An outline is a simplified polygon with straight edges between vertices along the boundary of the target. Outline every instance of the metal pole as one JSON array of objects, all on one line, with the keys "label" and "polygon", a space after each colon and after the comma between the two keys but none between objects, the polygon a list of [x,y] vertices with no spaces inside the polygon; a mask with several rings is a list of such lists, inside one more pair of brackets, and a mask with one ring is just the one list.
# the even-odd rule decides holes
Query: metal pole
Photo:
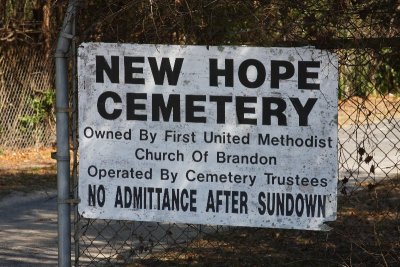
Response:
[{"label": "metal pole", "polygon": [[[77,72],[76,43],[76,39],[72,39],[72,55],[73,59],[72,70],[73,71],[72,76],[72,110],[73,108],[72,117],[72,136],[73,158],[72,179],[72,183],[71,190],[73,191],[73,195],[76,200],[79,196],[77,186],[78,185],[77,168],[78,156],[77,158],[78,142],[77,137],[78,119],[78,99],[76,72]],[[73,223],[74,227],[73,232],[73,243],[75,259],[74,266],[79,266],[79,220],[78,207],[76,204],[73,211],[73,218],[74,222]],[[72,35],[76,35],[76,15],[73,22]]]},{"label": "metal pole", "polygon": [[76,10],[76,0],[70,0],[67,9],[61,31],[58,40],[55,55],[56,77],[56,113],[57,159],[57,177],[58,199],[58,267],[71,267],[71,233],[70,210],[70,168],[69,145],[69,111],[68,88],[68,65],[67,54],[71,45],[73,20]]}]

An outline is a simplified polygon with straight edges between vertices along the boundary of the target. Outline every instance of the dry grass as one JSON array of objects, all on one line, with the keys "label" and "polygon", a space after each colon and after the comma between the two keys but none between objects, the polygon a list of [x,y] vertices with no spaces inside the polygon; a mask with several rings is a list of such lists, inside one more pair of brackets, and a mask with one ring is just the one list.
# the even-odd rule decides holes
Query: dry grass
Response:
[{"label": "dry grass", "polygon": [[33,148],[31,149],[19,149],[21,150],[13,149],[0,149],[0,170],[6,170],[10,171],[14,170],[25,170],[29,171],[31,169],[47,168],[55,165],[55,160],[51,159],[51,153],[55,150],[51,148]]},{"label": "dry grass", "polygon": [[54,151],[50,148],[22,150],[1,150],[0,157],[0,198],[14,191],[29,192],[46,188],[56,188],[56,164],[55,160],[51,159],[51,152]]},{"label": "dry grass", "polygon": [[395,118],[398,119],[400,118],[400,96],[389,95],[382,97],[371,96],[367,98],[356,97],[352,97],[344,100],[339,101],[338,123],[340,126],[352,124],[377,123],[385,119],[390,120]]}]

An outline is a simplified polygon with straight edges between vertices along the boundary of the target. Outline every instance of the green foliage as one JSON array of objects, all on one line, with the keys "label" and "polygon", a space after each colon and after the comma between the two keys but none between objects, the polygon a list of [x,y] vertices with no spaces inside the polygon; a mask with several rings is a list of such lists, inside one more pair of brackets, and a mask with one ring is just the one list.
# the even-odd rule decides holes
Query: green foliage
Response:
[{"label": "green foliage", "polygon": [[0,11],[4,12],[3,13],[3,18],[0,17],[0,22],[2,22],[7,25],[11,20],[21,21],[28,20],[32,18],[32,9],[34,8],[33,1],[31,0],[3,0],[2,7],[0,3]]},{"label": "green foliage", "polygon": [[383,59],[380,63],[377,69],[376,76],[376,81],[377,89],[380,94],[385,94],[389,93],[393,94],[398,95],[400,94],[400,57],[391,49],[384,49],[381,53]]},{"label": "green foliage", "polygon": [[377,50],[347,50],[344,52],[339,52],[339,58],[343,58],[346,60],[340,65],[339,88],[339,98],[342,99],[353,96],[366,97],[370,95],[384,95],[389,94],[400,95],[400,58],[396,53],[393,48],[384,48]]},{"label": "green foliage", "polygon": [[45,91],[39,96],[34,97],[29,100],[30,106],[32,110],[33,115],[27,115],[20,118],[21,125],[23,129],[33,128],[48,119],[52,119],[55,101],[55,89],[50,89]]}]

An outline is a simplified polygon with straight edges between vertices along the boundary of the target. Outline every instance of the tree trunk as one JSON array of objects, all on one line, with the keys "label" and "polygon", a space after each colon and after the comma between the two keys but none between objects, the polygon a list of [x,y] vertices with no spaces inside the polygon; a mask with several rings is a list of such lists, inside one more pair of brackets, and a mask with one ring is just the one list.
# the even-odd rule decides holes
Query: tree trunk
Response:
[{"label": "tree trunk", "polygon": [[52,1],[50,0],[46,0],[43,5],[42,10],[43,8],[43,15],[42,28],[43,40],[44,48],[46,59],[50,56],[51,52],[52,35],[51,28],[51,7]]}]

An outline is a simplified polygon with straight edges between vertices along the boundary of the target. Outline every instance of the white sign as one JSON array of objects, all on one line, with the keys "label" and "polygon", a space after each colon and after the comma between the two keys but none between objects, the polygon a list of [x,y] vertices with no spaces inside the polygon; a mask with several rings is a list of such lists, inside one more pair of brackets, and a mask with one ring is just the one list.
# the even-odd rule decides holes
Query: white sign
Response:
[{"label": "white sign", "polygon": [[311,48],[286,48],[182,46],[92,43],[83,43],[79,49],[78,68],[79,96],[79,192],[80,198],[79,211],[82,216],[89,218],[263,227],[321,230],[326,229],[324,222],[336,220],[337,160],[337,91],[338,87],[337,60],[334,54]]}]

